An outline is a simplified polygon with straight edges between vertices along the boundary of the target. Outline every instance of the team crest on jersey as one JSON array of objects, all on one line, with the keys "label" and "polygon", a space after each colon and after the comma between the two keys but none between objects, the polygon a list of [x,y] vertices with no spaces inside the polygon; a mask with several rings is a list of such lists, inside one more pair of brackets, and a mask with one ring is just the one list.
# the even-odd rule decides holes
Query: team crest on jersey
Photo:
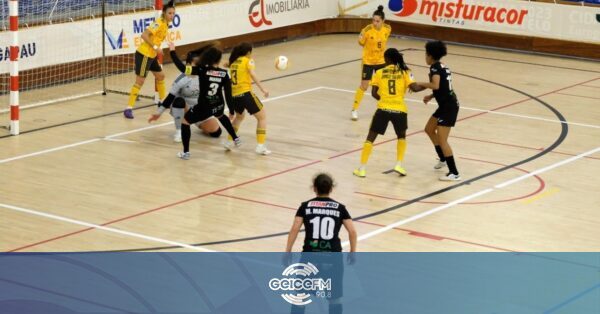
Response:
[{"label": "team crest on jersey", "polygon": [[337,209],[339,207],[339,203],[335,202],[321,201],[310,201],[307,206],[310,207],[329,208],[333,208]]}]

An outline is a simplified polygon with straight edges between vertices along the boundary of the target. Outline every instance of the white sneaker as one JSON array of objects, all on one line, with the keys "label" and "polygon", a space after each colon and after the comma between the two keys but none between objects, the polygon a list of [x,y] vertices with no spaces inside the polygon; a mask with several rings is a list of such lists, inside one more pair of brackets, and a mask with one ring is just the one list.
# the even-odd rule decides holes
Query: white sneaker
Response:
[{"label": "white sneaker", "polygon": [[242,146],[242,141],[240,137],[239,137],[235,139],[234,138],[234,143],[236,148],[238,148]]},{"label": "white sneaker", "polygon": [[433,168],[437,170],[440,169],[441,169],[447,166],[446,162],[444,161],[439,161],[439,159],[437,163]]},{"label": "white sneaker", "polygon": [[190,158],[190,153],[188,152],[179,152],[177,153],[177,157],[178,157],[184,160],[189,160]]},{"label": "white sneaker", "polygon": [[461,179],[460,175],[451,173],[449,173],[439,178],[440,181],[457,181],[461,180]]},{"label": "white sneaker", "polygon": [[267,149],[267,148],[264,144],[260,144],[256,147],[255,151],[257,154],[262,155],[267,155],[271,154],[271,151]]},{"label": "white sneaker", "polygon": [[358,120],[358,112],[356,110],[352,110],[351,113],[351,120],[356,121]]},{"label": "white sneaker", "polygon": [[234,140],[233,141],[229,140],[224,141],[223,144],[224,148],[228,151],[229,151],[233,150],[234,146],[235,148],[239,148],[242,144],[241,138],[239,137]]},{"label": "white sneaker", "polygon": [[178,143],[182,142],[182,140],[181,131],[176,131],[173,136],[173,141]]}]

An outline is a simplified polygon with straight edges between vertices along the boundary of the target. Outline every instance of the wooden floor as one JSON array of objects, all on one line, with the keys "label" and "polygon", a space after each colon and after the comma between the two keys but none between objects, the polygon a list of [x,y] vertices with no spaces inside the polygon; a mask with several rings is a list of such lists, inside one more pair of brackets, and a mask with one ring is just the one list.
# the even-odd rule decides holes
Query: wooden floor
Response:
[{"label": "wooden floor", "polygon": [[[333,197],[347,205],[361,237],[359,251],[600,251],[600,63],[451,45],[445,62],[454,71],[454,85],[461,103],[460,119],[450,138],[463,179],[460,183],[444,183],[436,180],[443,172],[433,170],[435,153],[422,128],[436,106],[421,104],[422,94],[409,94],[409,131],[405,178],[386,173],[396,162],[393,131],[377,140],[365,179],[352,177],[376,102],[366,95],[357,123],[349,119],[353,93],[359,82],[360,54],[355,35],[330,35],[255,48],[257,71],[272,95],[265,103],[268,120],[268,146],[274,153],[270,156],[255,155],[254,118],[247,118],[241,129],[243,148],[226,154],[217,140],[193,132],[190,161],[176,159],[181,144],[171,142],[174,129],[167,114],[153,126],[145,122],[154,107],[135,110],[136,120],[125,120],[120,114],[127,97],[120,95],[95,96],[23,111],[21,124],[25,135],[0,138],[0,251],[216,250],[221,251],[282,251],[297,205],[312,196],[310,180],[319,170],[331,173],[338,182]],[[417,80],[427,80],[422,40],[392,39],[389,44],[403,50]],[[288,55],[293,65],[285,72],[277,72],[272,65],[277,55]],[[166,68],[169,81],[177,74],[170,64]],[[140,100],[138,107],[149,105],[148,100]],[[78,89],[77,83],[60,89]]]}]

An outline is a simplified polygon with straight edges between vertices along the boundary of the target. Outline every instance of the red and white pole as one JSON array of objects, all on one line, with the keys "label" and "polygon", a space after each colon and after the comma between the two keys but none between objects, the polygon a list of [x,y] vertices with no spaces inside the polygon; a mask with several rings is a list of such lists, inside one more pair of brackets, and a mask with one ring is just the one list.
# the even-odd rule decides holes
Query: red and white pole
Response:
[{"label": "red and white pole", "polygon": [[[163,4],[163,0],[155,0],[155,19],[159,19],[162,14]],[[155,78],[155,94],[154,99],[157,104],[163,100],[159,98],[157,83]],[[163,60],[163,54],[159,54],[157,57],[157,61],[162,68]],[[160,45],[161,45],[162,48],[162,42]]]},{"label": "red and white pole", "polygon": [[18,33],[18,0],[9,0],[9,29],[11,33],[10,58],[10,84],[9,82],[10,90],[10,111],[11,115],[10,130],[11,135],[19,135],[19,91],[18,60],[19,56]]}]

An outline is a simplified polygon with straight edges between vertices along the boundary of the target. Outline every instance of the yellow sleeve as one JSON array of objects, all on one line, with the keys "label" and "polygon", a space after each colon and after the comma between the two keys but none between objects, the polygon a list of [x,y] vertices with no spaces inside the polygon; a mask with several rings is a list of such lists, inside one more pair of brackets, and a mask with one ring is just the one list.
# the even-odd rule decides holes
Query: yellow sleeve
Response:
[{"label": "yellow sleeve", "polygon": [[247,62],[247,67],[248,71],[251,71],[255,69],[255,63],[253,59],[249,59]]},{"label": "yellow sleeve", "polygon": [[386,30],[385,35],[385,40],[387,40],[391,34],[391,32],[392,30],[390,25],[386,24],[384,24],[385,30]]},{"label": "yellow sleeve", "polygon": [[378,86],[378,88],[381,81],[382,77],[383,70],[382,72],[381,68],[380,70],[377,70],[375,74],[373,76],[371,81],[369,85],[372,86]]},{"label": "yellow sleeve", "polygon": [[407,88],[410,84],[411,84],[415,82],[414,77],[411,71],[409,70],[407,72],[406,70],[405,80]]},{"label": "yellow sleeve", "polygon": [[364,27],[361,31],[359,38],[359,44],[362,46],[364,46],[366,42],[367,38],[367,32],[372,29],[372,25],[367,25],[369,26]]},{"label": "yellow sleeve", "polygon": [[158,22],[153,22],[152,24],[148,26],[147,30],[154,35],[156,34],[156,33],[160,28],[160,23]]}]

